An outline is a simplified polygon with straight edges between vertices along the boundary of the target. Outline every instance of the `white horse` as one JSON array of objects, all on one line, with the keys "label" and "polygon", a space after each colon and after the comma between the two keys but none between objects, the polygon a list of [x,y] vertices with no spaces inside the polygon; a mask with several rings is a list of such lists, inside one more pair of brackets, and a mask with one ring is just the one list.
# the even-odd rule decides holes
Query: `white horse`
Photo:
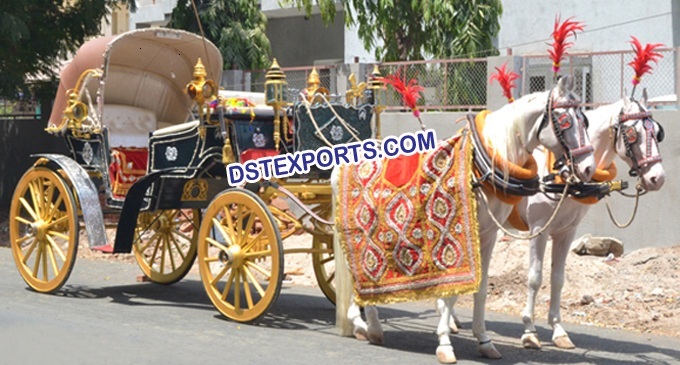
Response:
[{"label": "white horse", "polygon": [[[577,98],[573,93],[573,78],[564,76],[552,90],[528,95],[489,114],[481,134],[487,145],[492,145],[503,159],[522,167],[530,158],[530,153],[541,144],[558,156],[570,154],[577,177],[587,182],[595,170],[595,162],[585,127],[585,121],[580,112]],[[498,229],[490,214],[503,223],[511,212],[512,206],[503,202],[483,189],[476,189],[476,196],[478,207],[477,216],[481,249],[482,275],[479,291],[474,296],[473,332],[479,342],[479,352],[487,358],[501,358],[500,354],[495,348],[486,332],[484,320],[484,309],[486,300],[488,268]],[[366,307],[365,312],[368,324],[362,320],[359,306],[352,299],[352,277],[348,268],[346,259],[339,242],[339,233],[336,225],[334,247],[336,254],[336,288],[337,294],[336,311],[336,325],[343,336],[353,336],[379,344],[383,342],[383,332],[379,322],[377,309],[373,306]],[[443,314],[437,329],[439,344],[436,353],[440,362],[453,364],[456,360],[449,337],[449,320],[453,297],[438,301]],[[339,188],[339,173],[337,168],[330,179],[335,203]]]},{"label": "white horse", "polygon": [[[663,130],[660,125],[651,119],[651,114],[647,110],[647,92],[643,89],[643,97],[640,103],[626,97],[616,103],[600,107],[586,113],[590,125],[588,131],[593,146],[598,168],[604,170],[612,164],[617,155],[630,166],[630,176],[640,176],[643,189],[647,191],[655,191],[661,188],[665,179],[665,173],[661,163],[658,144],[663,138]],[[530,243],[530,264],[528,276],[528,293],[526,306],[523,312],[525,331],[522,337],[524,347],[537,349],[541,347],[534,324],[534,312],[536,296],[542,282],[542,269],[545,250],[548,236],[552,237],[551,289],[548,322],[553,328],[552,340],[558,348],[571,348],[575,346],[562,326],[560,313],[561,291],[563,287],[565,264],[571,244],[575,236],[578,225],[586,214],[590,205],[581,203],[572,199],[567,199],[562,205],[553,222],[544,233],[532,239]],[[544,226],[556,205],[556,201],[542,194],[538,194],[522,200],[518,207],[519,214],[528,225],[532,234]]]}]

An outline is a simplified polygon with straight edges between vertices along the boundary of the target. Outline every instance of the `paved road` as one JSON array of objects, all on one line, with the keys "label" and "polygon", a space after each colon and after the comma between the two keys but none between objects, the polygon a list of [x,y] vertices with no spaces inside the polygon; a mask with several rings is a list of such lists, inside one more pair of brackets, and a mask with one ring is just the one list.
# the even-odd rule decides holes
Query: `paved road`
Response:
[{"label": "paved road", "polygon": [[[437,364],[434,356],[436,315],[431,304],[426,303],[392,306],[381,309],[386,329],[385,346],[380,347],[336,336],[333,328],[334,309],[316,288],[286,287],[268,315],[256,325],[242,325],[222,318],[209,302],[198,276],[189,276],[181,282],[169,287],[136,282],[137,266],[126,263],[78,260],[68,284],[57,295],[42,295],[28,290],[15,268],[9,249],[2,247],[0,251],[0,364],[321,364]],[[680,364],[680,340],[583,326],[566,325],[579,349],[565,352],[546,344],[541,352],[521,349],[517,336],[522,330],[521,320],[503,315],[490,314],[487,327],[494,331],[492,337],[505,358],[491,363],[496,364],[530,363],[535,364],[587,363],[604,364]],[[465,329],[452,338],[460,364],[482,364],[491,362],[479,357],[470,330],[470,312],[463,310],[461,316]],[[546,327],[540,327],[539,333],[543,339],[549,340],[551,334]]]}]

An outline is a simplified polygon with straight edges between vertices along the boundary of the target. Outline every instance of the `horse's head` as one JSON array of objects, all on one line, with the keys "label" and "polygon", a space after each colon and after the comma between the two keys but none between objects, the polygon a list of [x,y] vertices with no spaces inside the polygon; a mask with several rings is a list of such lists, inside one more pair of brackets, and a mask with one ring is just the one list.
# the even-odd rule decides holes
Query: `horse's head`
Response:
[{"label": "horse's head", "polygon": [[613,127],[614,141],[614,146],[620,158],[627,162],[630,168],[629,176],[640,176],[644,190],[653,191],[659,190],[663,186],[665,179],[665,172],[662,165],[662,160],[658,145],[664,138],[664,131],[661,125],[652,118],[652,113],[647,110],[647,92],[644,88],[642,100],[636,101],[624,96],[623,106]]},{"label": "horse's head", "polygon": [[548,92],[548,99],[536,133],[538,142],[552,152],[557,158],[556,168],[570,169],[581,181],[589,181],[596,169],[596,164],[591,143],[587,133],[588,121],[580,106],[580,99],[573,92],[574,83],[572,76],[563,76],[555,87]]}]

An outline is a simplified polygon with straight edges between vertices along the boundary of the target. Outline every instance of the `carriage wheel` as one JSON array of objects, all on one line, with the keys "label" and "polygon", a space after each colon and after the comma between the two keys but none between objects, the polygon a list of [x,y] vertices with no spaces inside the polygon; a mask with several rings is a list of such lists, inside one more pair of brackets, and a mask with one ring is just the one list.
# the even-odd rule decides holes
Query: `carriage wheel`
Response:
[{"label": "carriage wheel", "polygon": [[323,250],[323,252],[316,252],[312,253],[312,259],[314,271],[319,287],[327,298],[334,304],[336,303],[336,294],[334,282],[335,274],[335,266],[333,246],[333,235],[313,235],[313,250]]},{"label": "carriage wheel", "polygon": [[44,167],[35,167],[28,170],[20,180],[14,192],[10,210],[10,242],[14,260],[21,276],[30,287],[38,292],[49,293],[58,290],[67,280],[72,270],[76,255],[79,235],[77,208],[71,189],[57,173]]},{"label": "carriage wheel", "polygon": [[281,287],[283,264],[282,247],[279,230],[271,213],[261,199],[250,191],[239,189],[232,189],[219,194],[207,208],[200,227],[198,246],[198,261],[202,281],[209,297],[216,308],[226,317],[239,322],[250,322],[256,320],[266,312],[277,298]]},{"label": "carriage wheel", "polygon": [[156,283],[170,285],[184,278],[191,268],[196,258],[197,234],[200,218],[198,210],[159,210],[161,211],[141,212],[138,217],[133,250],[137,262],[146,276]]}]

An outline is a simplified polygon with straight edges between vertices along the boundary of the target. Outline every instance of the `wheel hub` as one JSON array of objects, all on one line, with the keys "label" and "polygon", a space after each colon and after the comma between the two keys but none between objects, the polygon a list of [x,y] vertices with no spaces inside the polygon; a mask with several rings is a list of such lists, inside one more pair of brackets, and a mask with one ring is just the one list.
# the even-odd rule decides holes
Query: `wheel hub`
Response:
[{"label": "wheel hub", "polygon": [[39,220],[27,226],[26,232],[27,234],[36,238],[37,240],[42,241],[46,239],[48,226],[43,220]]},{"label": "wheel hub", "polygon": [[220,252],[219,257],[220,261],[227,265],[229,265],[234,268],[238,268],[242,266],[245,260],[245,255],[240,246],[238,245],[231,245],[227,250]]},{"label": "wheel hub", "polygon": [[172,223],[168,217],[164,215],[161,215],[158,220],[158,227],[157,231],[166,234],[170,233],[172,230]]}]

